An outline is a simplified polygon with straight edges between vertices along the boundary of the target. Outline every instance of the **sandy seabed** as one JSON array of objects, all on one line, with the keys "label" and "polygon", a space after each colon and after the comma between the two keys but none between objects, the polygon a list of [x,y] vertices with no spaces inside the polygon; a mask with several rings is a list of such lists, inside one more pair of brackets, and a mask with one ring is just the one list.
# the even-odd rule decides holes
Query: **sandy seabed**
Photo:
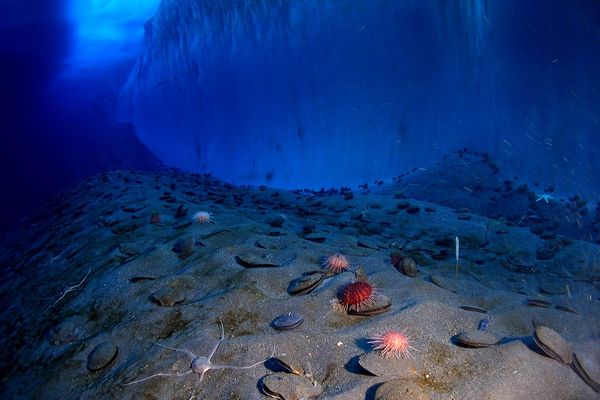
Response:
[{"label": "sandy seabed", "polygon": [[[268,398],[373,399],[600,399],[592,385],[600,380],[600,315],[599,311],[600,245],[560,235],[544,239],[527,229],[473,213],[404,197],[399,183],[385,183],[376,190],[360,189],[322,192],[292,191],[227,185],[209,176],[167,170],[156,172],[114,171],[89,178],[32,215],[6,239],[0,257],[5,272],[2,281],[1,398],[88,399],[264,399]],[[370,315],[350,315],[339,297],[345,286],[355,281],[359,266],[389,304]],[[406,332],[414,348],[411,361],[385,358],[368,343],[371,335],[390,329]],[[549,356],[533,339],[534,325],[547,327],[559,335],[550,350],[577,356],[592,382],[588,384],[572,367],[572,357],[564,362]],[[210,361],[215,365],[244,366],[260,363],[249,369],[209,369],[202,377],[190,368],[193,357],[208,356],[220,339],[221,322],[225,336]],[[350,269],[339,274],[326,274],[323,259],[338,252],[348,259]],[[299,314],[303,321],[287,331],[275,330],[273,320],[288,313]],[[408,275],[393,265],[395,260],[414,259],[417,268]],[[210,223],[196,223],[194,213],[202,211],[210,213]],[[460,242],[458,273],[455,256],[457,235]],[[479,328],[483,319],[489,323],[484,335]]]}]

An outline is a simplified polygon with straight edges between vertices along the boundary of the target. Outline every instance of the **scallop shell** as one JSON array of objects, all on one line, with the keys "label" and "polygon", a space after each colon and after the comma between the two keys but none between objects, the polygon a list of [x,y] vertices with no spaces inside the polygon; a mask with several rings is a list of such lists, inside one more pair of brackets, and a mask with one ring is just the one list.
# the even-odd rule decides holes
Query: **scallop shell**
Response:
[{"label": "scallop shell", "polygon": [[97,371],[105,368],[115,361],[118,355],[118,346],[111,342],[104,342],[97,345],[89,354],[87,358],[87,368],[91,371]]},{"label": "scallop shell", "polygon": [[572,364],[571,363],[572,368],[580,378],[590,386],[595,392],[600,392],[600,365],[596,364],[588,357],[584,355],[579,355],[574,353],[572,357],[573,357]]},{"label": "scallop shell", "polygon": [[78,329],[74,323],[70,321],[64,321],[51,329],[50,334],[50,339],[52,343],[56,345],[60,345],[72,342],[77,339]]},{"label": "scallop shell", "polygon": [[185,259],[193,253],[194,247],[194,239],[190,237],[179,238],[174,244],[171,250],[179,255],[177,256],[181,259]]},{"label": "scallop shell", "polygon": [[292,295],[298,295],[307,294],[314,290],[323,280],[325,276],[321,273],[311,274],[302,276],[291,281],[288,287],[288,292]]},{"label": "scallop shell", "polygon": [[545,326],[537,325],[533,334],[534,341],[543,352],[550,357],[565,364],[570,364],[572,360],[572,353],[570,345],[562,336],[553,330]]},{"label": "scallop shell", "polygon": [[403,273],[408,276],[412,277],[416,277],[418,273],[418,269],[414,260],[408,257],[405,257],[400,263],[400,268]]},{"label": "scallop shell", "polygon": [[419,367],[416,361],[412,359],[384,358],[377,352],[368,352],[359,356],[358,362],[360,366],[373,375],[385,378],[400,378],[409,379],[418,377],[420,374]]},{"label": "scallop shell", "polygon": [[475,331],[462,332],[455,337],[456,343],[464,347],[475,348],[485,348],[494,345],[499,341],[496,336],[488,332],[481,330],[473,330]]},{"label": "scallop shell", "polygon": [[423,400],[428,400],[432,398],[423,388],[413,381],[402,379],[396,379],[384,383],[376,388],[374,398],[376,400],[395,400],[400,399]]},{"label": "scallop shell", "polygon": [[280,356],[272,358],[279,366],[283,368],[286,372],[298,375],[305,375],[305,371],[303,366],[297,360],[293,359],[289,356],[285,355]]},{"label": "scallop shell", "polygon": [[375,293],[372,300],[367,304],[363,306],[358,310],[349,309],[347,312],[349,315],[366,316],[371,316],[380,314],[385,312],[389,310],[391,306],[391,302],[389,298],[379,293]]},{"label": "scallop shell", "polygon": [[274,320],[273,319],[272,326],[277,330],[290,330],[295,328],[301,325],[304,319],[302,315],[295,313],[289,313],[281,315]]},{"label": "scallop shell", "polygon": [[322,393],[322,386],[317,382],[305,376],[280,372],[266,375],[262,380],[260,384],[261,391],[268,396],[278,399],[287,400],[291,400],[310,399],[315,398]]},{"label": "scallop shell", "polygon": [[261,255],[252,253],[244,253],[242,254],[238,254],[235,258],[236,262],[240,265],[246,268],[275,268],[280,266],[280,265],[266,258],[265,255]]}]

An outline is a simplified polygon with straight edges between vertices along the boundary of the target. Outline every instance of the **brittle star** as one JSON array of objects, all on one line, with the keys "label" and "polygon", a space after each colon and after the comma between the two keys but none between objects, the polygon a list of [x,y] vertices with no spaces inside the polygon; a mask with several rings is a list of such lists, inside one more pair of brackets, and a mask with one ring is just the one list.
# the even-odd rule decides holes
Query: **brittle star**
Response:
[{"label": "brittle star", "polygon": [[46,308],[45,312],[46,312],[55,305],[63,299],[69,292],[74,291],[80,288],[88,277],[91,271],[91,266],[90,268],[89,266],[88,271],[84,277],[79,284],[74,285],[64,289],[60,297],[51,305]]},{"label": "brittle star", "polygon": [[189,350],[170,347],[154,342],[156,344],[164,348],[185,353],[190,357],[192,361],[190,366],[190,370],[184,373],[158,373],[145,378],[127,383],[124,385],[129,385],[142,382],[158,376],[185,376],[195,372],[200,375],[200,382],[202,382],[204,376],[207,371],[213,369],[250,369],[255,367],[260,364],[264,363],[274,355],[274,347],[272,354],[267,358],[248,366],[217,365],[212,363],[211,360],[224,338],[224,328],[221,320],[219,320],[221,331],[220,338],[208,356],[197,356]]}]

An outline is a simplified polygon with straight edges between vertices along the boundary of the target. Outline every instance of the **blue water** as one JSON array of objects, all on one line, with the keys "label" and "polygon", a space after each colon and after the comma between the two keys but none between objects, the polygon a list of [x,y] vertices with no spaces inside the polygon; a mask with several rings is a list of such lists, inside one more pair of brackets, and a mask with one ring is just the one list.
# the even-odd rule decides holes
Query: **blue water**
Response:
[{"label": "blue water", "polygon": [[[448,378],[462,395],[476,387],[498,397],[527,386],[532,372],[531,390],[594,395],[599,379],[569,370],[570,347],[557,357],[536,334],[552,328],[564,335],[577,355],[595,357],[586,367],[598,370],[600,214],[600,2],[596,0],[287,0],[6,0],[0,16],[0,295],[0,376],[0,393],[49,393],[50,398],[132,396],[155,389],[141,385],[124,390],[124,382],[154,385],[145,368],[162,366],[144,346],[186,344],[221,321],[221,341],[232,338],[245,319],[262,328],[278,315],[298,317],[281,329],[307,329],[293,345],[310,337],[315,345],[341,335],[336,348],[318,359],[315,377],[340,382],[350,374],[370,399],[376,390],[358,371],[358,350],[369,351],[362,331],[376,329],[381,312],[403,322],[407,317],[421,334],[423,360],[434,366],[433,383]],[[362,286],[340,302],[340,278],[322,269],[322,257],[346,252],[353,264],[342,279],[379,282],[390,299]],[[527,355],[528,375],[500,376],[490,388],[485,373],[518,368]],[[439,372],[476,366],[473,386],[458,374],[435,375]],[[172,382],[158,386],[159,392],[183,394],[188,388]],[[486,349],[493,345],[477,364],[462,346]],[[210,393],[245,390],[216,384]],[[189,322],[177,310],[194,303]],[[249,339],[241,333],[238,344],[250,350]],[[338,356],[339,369],[322,363]],[[326,395],[338,391],[328,382]],[[459,355],[464,367],[451,363]]]}]

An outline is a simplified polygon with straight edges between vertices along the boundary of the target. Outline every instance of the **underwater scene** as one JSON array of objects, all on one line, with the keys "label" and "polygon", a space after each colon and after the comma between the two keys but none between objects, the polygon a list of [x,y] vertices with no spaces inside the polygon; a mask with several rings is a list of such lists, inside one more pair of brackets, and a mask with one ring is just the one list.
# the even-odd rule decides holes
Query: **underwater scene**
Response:
[{"label": "underwater scene", "polygon": [[409,399],[498,400],[525,399],[600,400],[600,1],[586,0],[8,0],[0,16],[1,106],[0,155],[0,399],[178,399],[381,400]]}]

